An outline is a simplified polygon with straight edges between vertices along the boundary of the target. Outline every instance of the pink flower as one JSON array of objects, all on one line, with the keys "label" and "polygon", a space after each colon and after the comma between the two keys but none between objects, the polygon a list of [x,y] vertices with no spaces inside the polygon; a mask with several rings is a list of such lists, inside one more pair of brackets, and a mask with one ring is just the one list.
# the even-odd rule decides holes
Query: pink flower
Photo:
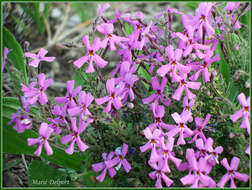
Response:
[{"label": "pink flower", "polygon": [[88,147],[82,140],[81,141],[80,134],[85,130],[86,126],[87,125],[81,125],[81,123],[79,123],[79,128],[77,128],[76,122],[76,118],[74,117],[71,118],[72,134],[69,134],[61,138],[61,143],[64,144],[69,143],[67,142],[71,141],[71,143],[69,147],[64,151],[69,154],[73,154],[74,150],[74,148],[75,142],[76,142],[81,152],[85,152]]},{"label": "pink flower", "polygon": [[127,173],[131,170],[131,167],[129,163],[125,158],[126,155],[128,151],[128,145],[124,143],[123,144],[122,149],[121,147],[118,149],[116,149],[115,154],[117,155],[118,159],[118,166],[117,164],[116,169],[119,169],[121,166],[122,164],[124,168]]},{"label": "pink flower", "polygon": [[179,101],[182,95],[184,90],[185,90],[186,94],[186,95],[189,99],[193,99],[197,96],[196,95],[189,91],[189,88],[196,90],[198,90],[200,88],[201,84],[200,82],[192,82],[186,81],[187,75],[188,74],[184,73],[179,76],[177,74],[177,77],[175,79],[176,82],[179,82],[179,86],[178,87],[174,93],[172,97],[172,98],[177,100]]},{"label": "pink flower", "polygon": [[2,71],[3,73],[4,69],[6,61],[8,54],[9,53],[13,50],[11,49],[9,49],[5,47],[4,49],[3,56],[2,69]]},{"label": "pink flower", "polygon": [[74,80],[70,80],[72,81],[67,81],[66,85],[67,89],[67,93],[66,96],[62,97],[55,97],[55,102],[59,104],[66,104],[64,105],[68,108],[72,108],[76,106],[76,101],[75,103],[74,97],[78,94],[81,89],[81,86],[78,86],[75,90],[74,87]]},{"label": "pink flower", "polygon": [[231,165],[228,164],[228,161],[225,157],[221,162],[221,163],[227,170],[227,172],[221,179],[218,183],[217,186],[223,188],[228,181],[231,180],[230,187],[232,188],[236,188],[236,186],[234,182],[234,179],[237,179],[246,182],[249,180],[249,176],[248,175],[237,172],[238,167],[240,162],[240,159],[237,157],[233,157],[231,161]]},{"label": "pink flower", "polygon": [[[187,149],[186,154],[186,158],[189,164],[189,168],[193,171],[193,173],[189,172],[189,174],[181,178],[180,180],[183,184],[184,185],[188,185],[193,184],[189,187],[193,188],[197,188],[202,186],[203,184],[203,187],[216,187],[216,183],[215,182],[212,178],[207,175],[208,174],[210,170],[209,166],[204,158],[199,158],[201,159],[197,162],[196,158],[195,157],[193,149]],[[200,183],[201,181],[202,185]]]},{"label": "pink flower", "polygon": [[154,100],[155,104],[159,104],[158,103],[160,99],[161,101],[164,105],[169,106],[170,102],[170,100],[168,97],[166,101],[164,98],[165,97],[163,93],[163,92],[167,83],[167,81],[166,77],[163,77],[160,85],[157,77],[152,77],[151,81],[152,85],[152,87],[155,91],[155,93],[150,96],[146,98],[142,99],[142,101],[144,104],[148,104]]},{"label": "pink flower", "polygon": [[181,58],[183,51],[180,49],[176,49],[174,52],[174,49],[172,45],[169,45],[165,50],[167,55],[168,55],[170,61],[169,64],[164,65],[160,67],[157,71],[158,74],[162,77],[163,77],[171,70],[172,70],[171,77],[172,75],[172,79],[174,79],[177,71],[184,72],[189,72],[190,70],[190,68],[183,65],[179,63],[179,61]]},{"label": "pink flower", "polygon": [[119,110],[122,106],[122,104],[119,96],[122,91],[124,87],[124,86],[121,82],[119,85],[115,86],[115,79],[113,78],[108,80],[107,79],[106,86],[107,90],[109,94],[109,96],[107,96],[100,98],[95,99],[96,103],[99,105],[104,104],[102,103],[108,102],[107,106],[104,110],[104,112],[108,112],[112,109],[112,105],[117,110]]},{"label": "pink flower", "polygon": [[[183,108],[184,106],[183,111],[184,112],[188,111],[191,112],[191,108],[192,108],[195,102],[195,100],[193,99],[190,100],[186,95],[183,99]],[[192,114],[187,121],[192,122],[193,120]]]},{"label": "pink flower", "polygon": [[34,85],[35,87],[36,83],[31,83],[27,88],[24,84],[20,84],[22,85],[22,92],[23,92],[25,97],[26,97],[29,104],[32,105],[36,104],[38,98],[39,98],[40,104],[43,105],[47,103],[48,101],[47,97],[45,93],[45,90],[50,86],[53,81],[52,79],[46,79],[45,81],[45,77],[44,73],[42,73],[37,76],[37,80],[38,88],[34,88]]},{"label": "pink flower", "polygon": [[205,142],[206,142],[206,138],[203,132],[204,127],[207,125],[211,117],[211,115],[209,114],[207,114],[205,120],[203,121],[202,122],[202,118],[197,117],[195,118],[196,128],[193,132],[194,132],[194,136],[190,141],[189,143],[193,143],[197,138],[198,136]]},{"label": "pink flower", "polygon": [[158,164],[150,164],[153,169],[155,169],[155,171],[149,173],[149,177],[154,180],[155,178],[156,180],[155,187],[160,188],[162,188],[162,180],[164,181],[167,187],[169,187],[173,182],[174,181],[170,179],[170,178],[165,175],[165,171],[163,171],[163,169],[164,161],[159,161]]},{"label": "pink flower", "polygon": [[120,46],[120,47],[125,48],[124,44],[121,43],[121,41],[128,41],[128,38],[122,37],[117,36],[113,34],[114,28],[113,24],[109,23],[104,23],[102,24],[97,26],[96,29],[101,33],[105,35],[105,39],[101,42],[101,46],[104,48],[106,47],[109,42],[109,44],[110,50],[113,51],[116,49],[115,44],[115,43]]},{"label": "pink flower", "polygon": [[242,117],[243,117],[242,123],[241,123],[240,127],[243,128],[247,128],[247,131],[250,135],[250,124],[249,120],[250,114],[250,97],[247,98],[247,101],[245,96],[244,93],[240,93],[237,98],[238,98],[239,101],[243,108],[231,115],[230,114],[230,119],[234,122],[235,122]]},{"label": "pink flower", "polygon": [[98,16],[102,16],[103,11],[104,11],[110,7],[110,4],[108,3],[103,4],[102,6],[99,4],[98,3],[97,10],[97,14]]},{"label": "pink flower", "polygon": [[54,120],[60,124],[66,124],[68,130],[70,130],[70,127],[67,121],[66,120],[66,111],[67,105],[62,106],[56,105],[55,105],[52,110],[52,114],[58,116],[60,116],[54,119]]},{"label": "pink flower", "polygon": [[34,153],[36,156],[40,156],[43,147],[44,147],[48,156],[52,155],[53,153],[53,151],[48,142],[48,140],[50,136],[53,131],[54,130],[50,128],[47,123],[42,123],[39,130],[40,137],[36,138],[28,138],[27,141],[29,146],[36,144],[40,144],[39,145],[37,149]]},{"label": "pink flower", "polygon": [[41,61],[51,62],[54,61],[55,57],[45,57],[45,55],[49,52],[46,49],[42,48],[41,48],[38,53],[37,55],[33,53],[28,52],[24,53],[24,56],[34,59],[32,61],[28,63],[29,65],[37,68],[39,64],[40,60]]},{"label": "pink flower", "polygon": [[116,156],[115,153],[116,152],[110,152],[107,156],[107,153],[103,153],[102,156],[104,160],[104,162],[97,163],[92,165],[93,170],[96,172],[98,172],[104,169],[102,173],[98,176],[95,178],[100,182],[104,181],[104,179],[106,175],[107,171],[108,171],[111,178],[115,177],[116,171],[113,167],[118,163],[118,157],[113,157]]},{"label": "pink flower", "polygon": [[7,123],[9,124],[7,125],[13,124],[11,123],[15,122],[15,124],[13,128],[19,133],[23,133],[25,130],[30,129],[31,125],[32,127],[32,122],[28,115],[22,115],[21,111],[19,108],[16,113],[12,113],[11,116],[11,121]]},{"label": "pink flower", "polygon": [[184,138],[189,137],[193,135],[193,131],[186,126],[186,122],[187,122],[191,114],[192,113],[188,112],[183,113],[180,115],[176,112],[172,114],[171,115],[175,121],[177,125],[173,125],[175,126],[166,134],[169,136],[173,137],[178,133],[180,134],[177,143],[177,145],[183,144],[182,145],[186,144]]},{"label": "pink flower", "polygon": [[49,127],[53,129],[56,133],[56,135],[59,135],[61,132],[61,128],[58,122],[57,121],[57,120],[49,118],[48,119],[49,123],[50,121]]},{"label": "pink flower", "polygon": [[89,61],[89,64],[87,69],[86,70],[87,73],[94,72],[93,64],[93,60],[100,68],[102,68],[106,66],[108,62],[104,60],[99,56],[95,53],[95,52],[99,50],[101,46],[101,43],[99,39],[97,37],[95,40],[92,47],[90,47],[89,39],[88,35],[85,35],[82,39],[83,43],[87,50],[87,55],[82,57],[75,61],[74,62],[73,64],[79,68],[86,62]]}]

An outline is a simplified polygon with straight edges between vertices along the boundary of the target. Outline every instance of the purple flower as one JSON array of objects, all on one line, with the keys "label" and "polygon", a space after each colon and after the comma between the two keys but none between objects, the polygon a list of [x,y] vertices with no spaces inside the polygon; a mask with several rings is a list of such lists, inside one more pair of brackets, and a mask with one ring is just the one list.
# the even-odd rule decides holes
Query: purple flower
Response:
[{"label": "purple flower", "polygon": [[118,157],[112,158],[115,156],[115,152],[110,152],[107,156],[107,153],[103,153],[102,156],[104,160],[104,162],[97,163],[92,165],[93,170],[96,172],[98,172],[104,169],[102,173],[98,176],[96,178],[99,182],[103,182],[107,172],[108,171],[111,178],[115,177],[116,171],[113,167],[118,163]]},{"label": "purple flower", "polygon": [[[195,102],[194,98],[193,100],[192,98],[189,103],[189,99],[186,95],[183,99],[183,108],[184,106],[183,111],[184,112],[188,111],[191,112],[191,109]],[[193,118],[191,114],[191,117],[189,117],[188,121],[191,122],[193,121]]]},{"label": "purple flower", "polygon": [[237,98],[238,98],[239,101],[243,108],[231,115],[230,114],[230,119],[234,122],[235,122],[242,117],[243,117],[242,123],[241,123],[240,127],[243,128],[247,128],[248,133],[250,134],[250,124],[249,120],[250,114],[250,97],[247,98],[247,101],[245,96],[244,93],[240,93]]},{"label": "purple flower", "polygon": [[241,26],[239,22],[236,17],[235,17],[233,13],[234,13],[235,10],[239,7],[241,3],[239,2],[228,2],[224,8],[223,9],[223,10],[227,10],[227,17],[230,18],[231,16],[231,20],[234,25],[234,28],[237,29],[241,28]]},{"label": "purple flower", "polygon": [[151,81],[152,85],[152,87],[155,91],[155,93],[150,96],[146,98],[142,99],[142,101],[144,104],[148,104],[152,102],[154,99],[155,104],[159,104],[158,103],[160,99],[161,101],[164,105],[169,106],[170,102],[170,100],[168,97],[166,101],[165,101],[163,92],[167,83],[167,80],[165,76],[164,78],[163,76],[162,81],[160,85],[157,77],[152,77]]},{"label": "purple flower", "polygon": [[157,154],[156,147],[159,147],[160,145],[160,137],[162,133],[162,131],[158,129],[155,129],[153,132],[153,134],[150,129],[147,127],[144,131],[145,136],[149,141],[144,145],[140,147],[141,152],[144,152],[150,149],[152,150],[151,152],[151,156],[150,158],[151,162],[155,162],[159,160],[160,160],[160,156]]},{"label": "purple flower", "polygon": [[15,124],[13,128],[19,133],[23,133],[24,131],[25,130],[30,129],[31,125],[32,127],[32,122],[28,115],[22,115],[21,111],[19,108],[16,113],[12,113],[11,116],[11,121],[7,123],[9,124],[7,125],[13,124],[11,123],[15,122]]},{"label": "purple flower", "polygon": [[169,60],[170,60],[169,64],[164,65],[160,67],[157,71],[158,74],[162,77],[164,77],[171,69],[172,71],[172,75],[171,73],[172,79],[174,79],[177,71],[184,72],[189,72],[190,70],[190,68],[183,65],[179,63],[179,61],[181,58],[183,51],[180,49],[176,49],[174,52],[174,49],[172,45],[169,45],[165,50],[167,55],[168,55]]},{"label": "purple flower", "polygon": [[209,138],[205,141],[204,141],[200,138],[201,139],[197,139],[196,142],[196,146],[199,151],[198,150],[195,154],[195,156],[197,159],[201,157],[205,158],[207,161],[206,157],[207,158],[209,150],[210,150],[214,149],[212,148],[213,144],[213,139],[211,138]]},{"label": "purple flower", "polygon": [[178,133],[180,134],[177,143],[177,145],[183,144],[182,145],[186,144],[184,138],[185,136],[185,138],[189,137],[193,135],[193,131],[186,126],[186,122],[187,122],[191,114],[190,112],[185,112],[180,115],[176,112],[172,114],[171,115],[175,121],[177,125],[173,125],[173,128],[166,134],[169,136],[173,137]]},{"label": "purple flower", "polygon": [[30,110],[30,105],[25,96],[20,96],[21,103],[23,108],[25,112],[29,112]]},{"label": "purple flower", "polygon": [[43,105],[47,103],[48,101],[47,97],[45,93],[45,90],[50,86],[53,81],[52,79],[45,79],[45,75],[46,74],[42,73],[37,76],[37,80],[38,88],[34,88],[34,87],[36,83],[31,83],[27,88],[24,84],[20,84],[22,85],[22,92],[23,92],[25,97],[26,97],[29,104],[32,105],[36,104],[38,98],[41,105]]},{"label": "purple flower", "polygon": [[78,94],[81,89],[81,86],[78,86],[75,90],[74,87],[74,80],[70,80],[72,81],[67,81],[66,85],[67,89],[67,93],[66,96],[62,97],[57,97],[55,98],[55,102],[59,104],[63,104],[67,105],[67,108],[72,108],[76,106],[76,101],[75,103],[74,97]]},{"label": "purple flower", "polygon": [[173,126],[174,125],[169,125],[164,123],[162,120],[163,117],[165,113],[164,106],[160,106],[154,103],[152,103],[151,106],[154,117],[154,123],[151,124],[147,127],[152,131],[157,128],[161,130],[161,128],[163,128],[167,130],[171,129]]},{"label": "purple flower", "polygon": [[230,187],[232,188],[236,188],[236,186],[234,182],[234,179],[237,179],[246,182],[249,180],[249,176],[248,175],[237,172],[238,167],[240,162],[240,159],[237,157],[233,157],[231,161],[231,165],[228,164],[228,161],[225,157],[221,162],[221,163],[227,170],[227,172],[221,179],[218,183],[217,186],[223,188],[228,181],[231,180]]},{"label": "purple flower", "polygon": [[49,52],[46,49],[42,48],[41,48],[38,53],[37,55],[33,53],[28,52],[24,53],[24,56],[34,59],[32,61],[28,63],[29,65],[37,68],[39,64],[40,60],[41,61],[51,62],[54,61],[55,57],[45,57],[45,55]]},{"label": "purple flower", "polygon": [[193,50],[194,49],[197,56],[201,59],[205,57],[206,55],[201,52],[200,50],[206,50],[210,49],[210,47],[205,45],[199,44],[194,40],[194,28],[192,26],[188,26],[187,28],[187,32],[188,36],[186,36],[183,34],[178,32],[178,33],[175,34],[182,40],[187,43],[187,47],[186,45],[183,55],[185,57],[189,55]]},{"label": "purple flower", "polygon": [[203,31],[203,27],[205,29],[206,33],[208,36],[212,36],[215,32],[212,26],[211,25],[211,18],[212,6],[215,4],[211,2],[203,2],[205,3],[200,3],[197,9],[196,8],[196,13],[194,18],[195,26],[198,30],[198,35],[201,39],[202,37]]},{"label": "purple flower", "polygon": [[69,143],[67,142],[71,141],[71,143],[69,147],[65,150],[65,152],[71,155],[74,151],[74,147],[75,143],[76,142],[80,150],[80,151],[85,152],[88,147],[82,140],[81,141],[80,134],[85,130],[86,126],[87,125],[79,123],[79,128],[77,128],[76,121],[76,117],[73,117],[71,118],[72,134],[69,134],[61,138],[61,143],[64,144]]},{"label": "purple flower", "polygon": [[103,4],[102,7],[99,3],[97,7],[97,12],[98,16],[102,16],[103,11],[104,11],[110,7],[110,4],[108,3]]},{"label": "purple flower", "polygon": [[183,184],[184,185],[188,185],[193,184],[189,187],[193,188],[197,188],[200,187],[200,181],[204,187],[216,187],[216,183],[215,182],[212,178],[207,175],[208,174],[210,170],[209,166],[204,158],[200,158],[198,162],[197,163],[193,149],[187,149],[186,154],[186,158],[188,162],[190,170],[192,170],[192,172],[189,172],[189,174],[181,178],[180,180]]},{"label": "purple flower", "polygon": [[196,128],[193,132],[194,133],[194,137],[189,141],[189,143],[193,143],[197,138],[198,136],[205,142],[206,142],[206,138],[203,132],[204,127],[207,125],[211,117],[211,115],[209,114],[207,114],[206,118],[202,123],[202,119],[198,117],[195,118]]},{"label": "purple flower", "polygon": [[124,48],[126,47],[120,42],[123,41],[128,41],[128,38],[122,37],[117,36],[113,34],[114,28],[113,24],[109,23],[104,23],[102,24],[97,26],[96,29],[101,33],[105,35],[105,39],[101,42],[101,46],[104,48],[106,47],[109,42],[109,44],[110,50],[113,51],[116,49],[115,44],[115,43],[121,47]]},{"label": "purple flower", "polygon": [[155,187],[160,188],[162,188],[162,180],[164,181],[167,187],[169,187],[173,182],[174,181],[170,179],[170,178],[165,175],[165,171],[163,171],[163,169],[164,161],[162,160],[157,163],[159,164],[154,164],[154,165],[149,163],[154,170],[155,168],[155,171],[149,173],[149,177],[154,180],[155,178],[156,180]]},{"label": "purple flower", "polygon": [[59,135],[61,132],[61,128],[58,122],[57,121],[57,120],[49,118],[48,119],[49,123],[50,121],[49,127],[53,129],[56,133],[56,135]]},{"label": "purple flower", "polygon": [[219,154],[221,154],[223,150],[223,147],[222,146],[218,146],[218,148],[217,146],[214,150],[211,146],[208,150],[208,152],[211,154],[206,157],[208,164],[211,164],[209,165],[213,166],[217,164],[219,164],[218,158]]},{"label": "purple flower", "polygon": [[73,107],[69,109],[68,108],[68,112],[71,117],[76,117],[80,112],[80,118],[84,118],[84,116],[90,116],[92,115],[88,109],[88,108],[92,102],[94,98],[93,97],[91,94],[92,93],[86,93],[85,91],[81,91],[79,94],[78,100],[79,104],[78,106]]},{"label": "purple flower", "polygon": [[136,71],[136,65],[135,63],[131,64],[130,62],[126,61],[125,61],[120,64],[120,73],[119,77],[115,79],[116,84],[121,83],[119,82],[124,82],[126,85],[124,89],[123,88],[122,96],[122,100],[123,102],[127,101],[128,96],[129,96],[131,101],[135,100],[134,99],[133,85],[138,79],[137,75],[132,74]]},{"label": "purple flower", "polygon": [[129,163],[125,158],[126,155],[128,151],[128,145],[124,143],[123,144],[122,149],[120,146],[117,150],[116,148],[115,154],[117,155],[118,159],[118,165],[116,167],[117,170],[120,169],[120,168],[122,164],[124,168],[127,173],[131,170],[131,167]]},{"label": "purple flower", "polygon": [[54,119],[54,120],[60,124],[66,124],[69,131],[70,129],[70,128],[67,121],[66,120],[66,111],[67,105],[62,106],[56,105],[55,105],[52,110],[52,114],[58,116],[60,116]]},{"label": "purple flower", "polygon": [[172,137],[167,136],[166,144],[165,141],[165,136],[162,136],[161,139],[161,146],[158,152],[160,156],[161,159],[162,157],[164,161],[163,170],[165,172],[171,173],[169,172],[171,172],[168,164],[168,160],[171,160],[176,166],[178,168],[182,161],[182,160],[179,159],[175,157],[174,152],[172,152],[173,147],[175,139]]},{"label": "purple flower", "polygon": [[40,144],[39,145],[37,149],[34,153],[36,156],[40,156],[43,147],[44,147],[48,156],[52,155],[53,153],[53,151],[48,142],[48,140],[50,136],[53,131],[54,130],[50,128],[47,123],[42,123],[39,130],[40,137],[36,138],[28,138],[27,141],[29,146],[36,144]]},{"label": "purple flower", "polygon": [[2,69],[2,71],[3,73],[4,69],[6,61],[8,54],[9,53],[13,50],[11,49],[9,49],[5,47],[4,49],[3,56]]},{"label": "purple flower", "polygon": [[214,62],[219,61],[220,59],[220,58],[219,54],[218,54],[211,58],[211,57],[213,53],[212,51],[207,51],[206,56],[203,60],[203,64],[199,65],[191,65],[191,70],[197,70],[193,75],[189,77],[189,79],[194,81],[197,80],[201,72],[205,82],[209,82],[210,80],[208,69],[208,66]]},{"label": "purple flower", "polygon": [[112,105],[116,110],[118,110],[122,107],[121,98],[119,97],[124,87],[124,86],[121,82],[119,85],[115,86],[115,79],[114,78],[107,80],[106,85],[107,90],[109,94],[109,96],[105,96],[105,97],[95,99],[96,103],[99,105],[104,104],[102,103],[109,102],[104,110],[104,112],[108,112],[112,109]]},{"label": "purple flower", "polygon": [[101,42],[100,42],[99,38],[96,38],[94,42],[93,41],[93,46],[91,47],[90,48],[89,37],[90,36],[86,35],[82,38],[83,43],[85,46],[87,50],[87,55],[82,57],[75,61],[74,62],[73,64],[79,68],[86,62],[89,61],[89,64],[87,69],[86,70],[87,73],[94,72],[93,64],[93,60],[100,68],[102,68],[106,66],[108,62],[104,60],[99,56],[95,53],[95,52],[99,50],[101,46]]},{"label": "purple flower", "polygon": [[197,96],[196,95],[189,91],[189,88],[196,90],[198,90],[200,88],[201,84],[200,82],[192,82],[186,81],[187,75],[186,73],[182,73],[184,74],[180,74],[182,75],[180,76],[177,75],[175,79],[176,82],[179,82],[179,86],[178,87],[174,93],[172,97],[172,98],[177,100],[179,101],[181,97],[184,90],[185,90],[186,94],[186,95],[189,99],[193,99]]}]

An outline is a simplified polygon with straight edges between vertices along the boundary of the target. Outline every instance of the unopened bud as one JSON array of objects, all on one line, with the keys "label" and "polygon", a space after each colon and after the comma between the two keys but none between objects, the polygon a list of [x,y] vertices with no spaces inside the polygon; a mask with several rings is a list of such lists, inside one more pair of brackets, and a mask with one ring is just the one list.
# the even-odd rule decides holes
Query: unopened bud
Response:
[{"label": "unopened bud", "polygon": [[247,88],[250,88],[250,81],[247,81],[245,84],[246,89]]},{"label": "unopened bud", "polygon": [[30,43],[27,41],[24,42],[24,47],[25,51],[29,51],[29,49]]},{"label": "unopened bud", "polygon": [[238,44],[236,46],[235,44],[234,50],[238,51],[240,48]]},{"label": "unopened bud", "polygon": [[132,103],[128,103],[127,106],[128,108],[133,109],[134,108],[134,104]]},{"label": "unopened bud", "polygon": [[237,72],[235,72],[234,77],[235,82],[236,81],[239,80],[239,73]]},{"label": "unopened bud", "polygon": [[210,96],[210,91],[207,89],[205,89],[204,92],[207,96]]},{"label": "unopened bud", "polygon": [[212,82],[213,78],[217,76],[217,71],[215,70],[214,70],[211,72],[210,79]]},{"label": "unopened bud", "polygon": [[234,136],[235,138],[235,134],[231,132],[229,135],[229,137],[231,140]]}]

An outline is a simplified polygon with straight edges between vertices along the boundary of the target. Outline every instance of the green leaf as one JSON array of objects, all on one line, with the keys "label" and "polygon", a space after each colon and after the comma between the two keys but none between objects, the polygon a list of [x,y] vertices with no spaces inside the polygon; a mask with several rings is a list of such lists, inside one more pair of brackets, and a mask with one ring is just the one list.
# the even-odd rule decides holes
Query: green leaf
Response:
[{"label": "green leaf", "polygon": [[133,31],[133,28],[130,24],[126,23],[124,24],[126,36],[130,35]]},{"label": "green leaf", "polygon": [[230,69],[227,64],[224,58],[224,56],[221,50],[221,48],[220,43],[219,43],[216,49],[216,54],[217,52],[220,56],[220,59],[219,64],[220,68],[218,69],[220,69],[220,73],[221,73],[224,79],[227,86],[228,86],[230,79]]},{"label": "green leaf", "polygon": [[28,182],[30,187],[59,187],[70,186],[70,180],[66,180],[67,176],[62,173],[59,171],[42,162],[38,160],[32,160],[32,161],[29,166],[28,173]]},{"label": "green leaf", "polygon": [[[77,12],[79,15],[82,23],[83,22],[84,22],[92,18],[95,15],[93,15],[95,11],[94,8],[94,6],[92,4],[88,3],[72,3],[72,5],[76,13]],[[83,11],[84,10],[86,11]]]},{"label": "green leaf", "polygon": [[26,70],[26,67],[24,59],[23,51],[19,43],[18,43],[13,35],[13,34],[10,33],[7,28],[3,27],[3,46],[8,48],[9,49],[13,49],[11,50],[13,51],[8,54],[8,58],[12,63],[22,74],[24,78],[26,85],[28,82]]},{"label": "green leaf", "polygon": [[[137,72],[139,76],[143,77],[144,78],[149,82],[151,81],[151,74],[150,76],[149,72],[147,72],[141,65]],[[149,70],[149,66],[146,64],[144,64],[145,68],[148,70]],[[148,89],[149,87],[149,85],[145,83],[144,84],[145,88]]]},{"label": "green leaf", "polygon": [[[20,107],[20,103],[18,99],[13,97],[5,97],[3,100],[3,152],[14,154],[32,154],[36,151],[36,147],[30,146],[27,145],[27,139],[30,138],[36,138],[39,136],[38,133],[33,130],[27,130],[20,134],[16,132],[13,128],[14,124],[8,125],[9,120],[10,121],[12,113],[16,113],[17,109]],[[54,154],[51,156],[47,156],[44,150],[42,151],[41,156],[41,157],[58,165],[61,166],[72,169],[77,170],[81,167],[83,158],[85,157],[87,153],[84,153],[80,156],[77,152],[72,155],[70,155],[66,154],[64,150],[59,148],[54,145],[51,144]],[[30,110],[35,114],[36,114],[36,110],[34,108]]]},{"label": "green leaf", "polygon": [[95,171],[91,171],[87,173],[88,175],[83,176],[83,185],[87,187],[111,187],[113,183],[113,181],[108,177],[105,178],[103,182],[98,182],[96,179],[97,173],[93,172]]}]

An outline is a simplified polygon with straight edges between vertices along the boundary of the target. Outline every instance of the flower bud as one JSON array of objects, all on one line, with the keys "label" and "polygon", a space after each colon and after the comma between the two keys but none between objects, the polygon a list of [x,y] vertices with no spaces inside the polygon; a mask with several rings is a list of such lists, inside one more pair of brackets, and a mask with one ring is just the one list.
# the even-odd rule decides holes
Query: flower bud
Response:
[{"label": "flower bud", "polygon": [[250,88],[250,81],[247,81],[245,84],[246,89],[247,88]]},{"label": "flower bud", "polygon": [[239,80],[239,72],[235,72],[234,77],[235,82],[236,81]]},{"label": "flower bud", "polygon": [[229,135],[229,137],[231,140],[234,136],[235,138],[235,134],[231,132]]},{"label": "flower bud", "polygon": [[214,69],[211,73],[210,77],[210,81],[212,81],[214,77],[218,76],[217,75],[216,69],[215,71]]},{"label": "flower bud", "polygon": [[205,89],[204,92],[206,96],[210,96],[210,91],[207,89]]},{"label": "flower bud", "polygon": [[239,44],[235,45],[234,50],[237,51],[240,49],[239,45],[237,45]]},{"label": "flower bud", "polygon": [[134,108],[134,104],[132,103],[128,103],[127,106],[128,108],[133,109]]}]

